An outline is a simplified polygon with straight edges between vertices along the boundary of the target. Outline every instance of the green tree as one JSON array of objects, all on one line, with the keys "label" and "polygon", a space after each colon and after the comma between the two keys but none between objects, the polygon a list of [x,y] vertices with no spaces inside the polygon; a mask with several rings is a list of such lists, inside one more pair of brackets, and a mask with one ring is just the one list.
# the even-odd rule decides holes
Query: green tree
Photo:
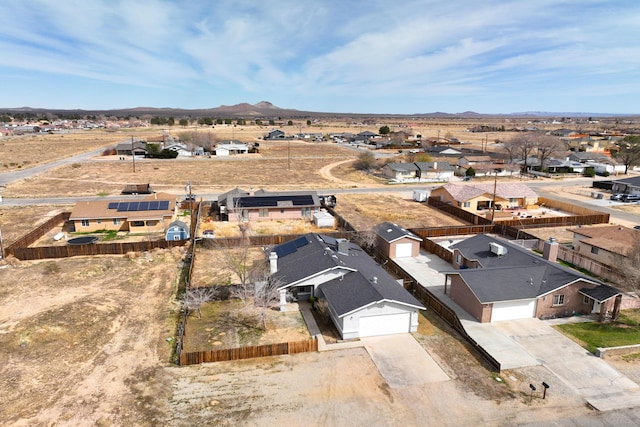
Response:
[{"label": "green tree", "polygon": [[306,122],[307,126],[310,126],[311,124],[311,120],[307,120]]},{"label": "green tree", "polygon": [[287,123],[288,126],[292,126],[293,125],[293,121],[291,120],[290,119]]},{"label": "green tree", "polygon": [[385,125],[384,125],[379,128],[379,134],[382,135],[387,135],[391,133],[389,126]]},{"label": "green tree", "polygon": [[184,127],[188,126],[189,122],[188,119],[184,119],[184,118],[179,120],[179,125],[183,127]]},{"label": "green tree", "polygon": [[274,120],[269,120],[269,124],[270,126],[274,126],[275,124]]},{"label": "green tree", "polygon": [[261,126],[262,126],[262,120],[258,119],[256,119],[255,122],[256,125]]},{"label": "green tree", "polygon": [[477,174],[476,173],[474,168],[470,166],[467,170],[466,169],[465,175],[469,177],[473,177]]},{"label": "green tree", "polygon": [[167,121],[167,125],[170,126],[174,126],[175,124],[175,119],[172,117],[170,117]]},{"label": "green tree", "polygon": [[627,135],[616,143],[616,147],[611,149],[611,153],[614,158],[625,165],[625,174],[627,174],[629,167],[637,166],[640,165],[640,136],[632,135]]}]

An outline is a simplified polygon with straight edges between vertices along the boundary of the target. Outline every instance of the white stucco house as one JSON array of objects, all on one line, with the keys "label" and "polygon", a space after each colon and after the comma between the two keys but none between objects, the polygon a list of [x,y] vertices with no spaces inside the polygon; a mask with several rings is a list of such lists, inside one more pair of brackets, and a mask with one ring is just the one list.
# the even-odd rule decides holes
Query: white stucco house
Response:
[{"label": "white stucco house", "polygon": [[343,339],[413,332],[417,331],[419,310],[426,308],[358,246],[344,239],[339,239],[317,234],[308,234],[274,247],[269,254],[271,274],[282,283],[279,287],[281,308],[287,306],[286,295],[290,292],[296,300],[306,300],[312,297],[326,300],[331,318]]}]

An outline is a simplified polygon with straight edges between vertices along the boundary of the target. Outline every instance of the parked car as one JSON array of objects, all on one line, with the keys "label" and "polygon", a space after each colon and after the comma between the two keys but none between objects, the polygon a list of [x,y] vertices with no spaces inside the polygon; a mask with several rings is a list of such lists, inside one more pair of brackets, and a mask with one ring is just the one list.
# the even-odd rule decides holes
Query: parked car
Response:
[{"label": "parked car", "polygon": [[633,227],[635,230],[640,230],[640,225],[637,225]]},{"label": "parked car", "polygon": [[626,203],[639,202],[640,202],[640,195],[634,194],[626,194],[622,197],[622,201]]},{"label": "parked car", "polygon": [[203,234],[203,238],[215,238],[215,234],[214,230],[204,230],[202,236]]},{"label": "parked car", "polygon": [[622,193],[615,193],[610,196],[610,200],[619,201],[623,199],[623,195],[624,196],[626,195]]}]

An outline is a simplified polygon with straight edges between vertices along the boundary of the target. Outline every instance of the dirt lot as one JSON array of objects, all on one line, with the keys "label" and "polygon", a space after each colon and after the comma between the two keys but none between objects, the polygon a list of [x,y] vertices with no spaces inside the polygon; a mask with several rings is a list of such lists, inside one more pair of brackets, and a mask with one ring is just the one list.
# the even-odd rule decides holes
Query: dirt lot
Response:
[{"label": "dirt lot", "polygon": [[358,230],[369,230],[373,226],[385,221],[395,223],[405,228],[439,227],[446,226],[465,225],[465,223],[457,218],[448,215],[423,203],[413,201],[410,194],[396,192],[394,193],[359,194],[341,194],[337,196],[337,204],[335,210]]},{"label": "dirt lot", "polygon": [[173,336],[176,305],[172,303],[178,271],[178,265],[184,250],[177,248],[129,257],[74,258],[33,263],[13,261],[0,270],[0,360],[4,361],[0,367],[0,417],[5,425],[158,425],[165,416],[163,407],[155,403],[168,397],[170,383],[163,367],[170,358],[170,343],[164,340]]}]

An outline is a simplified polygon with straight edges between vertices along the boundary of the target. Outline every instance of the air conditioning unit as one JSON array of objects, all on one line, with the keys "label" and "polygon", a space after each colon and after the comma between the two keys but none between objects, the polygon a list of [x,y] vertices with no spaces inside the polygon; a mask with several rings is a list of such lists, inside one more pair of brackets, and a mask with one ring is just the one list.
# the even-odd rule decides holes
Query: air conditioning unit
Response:
[{"label": "air conditioning unit", "polygon": [[490,251],[491,252],[499,256],[502,256],[507,254],[507,248],[501,245],[494,242],[490,242],[492,243],[489,243]]}]

